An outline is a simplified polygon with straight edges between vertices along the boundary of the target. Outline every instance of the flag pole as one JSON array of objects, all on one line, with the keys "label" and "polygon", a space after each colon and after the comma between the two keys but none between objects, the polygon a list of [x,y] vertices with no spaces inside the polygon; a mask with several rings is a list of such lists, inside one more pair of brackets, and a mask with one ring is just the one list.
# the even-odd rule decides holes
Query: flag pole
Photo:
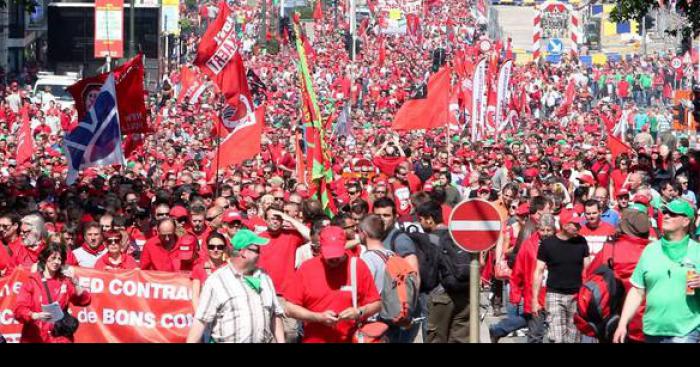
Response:
[{"label": "flag pole", "polygon": [[[216,140],[216,144],[217,150],[216,155],[215,178],[215,189],[214,191],[215,197],[219,197],[219,179],[220,157],[220,134],[217,128]],[[221,101],[219,108],[219,119],[223,122],[223,115],[222,113],[223,109],[222,107],[225,102]],[[223,94],[220,99],[223,100]]]}]

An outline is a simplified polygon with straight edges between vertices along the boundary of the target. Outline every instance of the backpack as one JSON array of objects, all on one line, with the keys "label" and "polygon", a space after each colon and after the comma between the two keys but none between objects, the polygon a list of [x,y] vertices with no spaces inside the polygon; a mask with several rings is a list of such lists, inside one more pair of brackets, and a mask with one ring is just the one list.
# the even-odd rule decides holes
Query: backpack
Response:
[{"label": "backpack", "polygon": [[583,334],[597,338],[602,342],[611,342],[619,321],[625,295],[625,289],[623,283],[615,275],[613,270],[614,244],[613,246],[613,256],[605,263],[596,268],[594,272],[586,278],[577,295],[577,311],[574,316],[574,322],[576,326]]},{"label": "backpack", "polygon": [[450,235],[446,231],[440,237],[439,245],[440,255],[440,269],[439,273],[440,277],[439,282],[448,292],[467,292],[469,285],[470,263],[472,259],[472,254],[462,249],[456,245]]},{"label": "backpack", "polygon": [[396,253],[395,242],[399,234],[405,234],[412,240],[416,248],[416,255],[418,259],[420,279],[420,293],[428,293],[434,289],[439,283],[438,271],[440,254],[438,247],[432,243],[428,234],[415,232],[407,232],[398,230],[392,235],[391,242],[391,250]]},{"label": "backpack", "polygon": [[390,325],[407,326],[411,323],[412,317],[418,306],[418,297],[419,291],[417,285],[417,273],[405,259],[397,255],[388,255],[380,251],[372,250],[372,252],[382,259],[385,264],[385,272],[383,286],[381,294],[382,306],[379,316],[380,320]]}]

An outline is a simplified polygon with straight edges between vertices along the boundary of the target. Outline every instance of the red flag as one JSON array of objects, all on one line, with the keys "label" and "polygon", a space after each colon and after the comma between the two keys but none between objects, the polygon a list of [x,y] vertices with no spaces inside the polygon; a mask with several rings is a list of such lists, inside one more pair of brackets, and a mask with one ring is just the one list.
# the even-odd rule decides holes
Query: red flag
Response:
[{"label": "red flag", "polygon": [[[264,120],[265,116],[265,107],[264,105],[257,108],[254,114],[249,115],[244,122],[240,124],[232,131],[220,142],[219,149],[216,153],[212,162],[211,170],[216,170],[218,159],[218,166],[220,170],[231,165],[238,164],[247,159],[251,159],[261,152],[261,138],[265,124]],[[216,175],[212,174],[213,178]]]},{"label": "red flag", "polygon": [[313,13],[313,19],[317,21],[323,19],[323,13],[321,4],[321,0],[317,0]]},{"label": "red flag", "polygon": [[412,99],[405,102],[397,113],[392,125],[392,129],[397,130],[403,130],[426,129],[442,127],[447,124],[449,117],[449,110],[451,67],[444,67],[431,77],[428,83],[427,90],[427,97],[418,99]]},{"label": "red flag", "polygon": [[633,151],[632,148],[616,137],[611,134],[608,134],[607,145],[611,152],[614,160],[620,155],[624,153],[630,153]]},{"label": "red flag", "polygon": [[[121,133],[125,135],[136,133],[153,133],[152,129],[148,126],[144,95],[144,70],[142,53],[135,57],[114,70],[114,74]],[[78,120],[82,121],[92,105],[100,89],[111,73],[103,73],[92,77],[82,79],[66,89],[75,100],[75,106],[78,112]]]},{"label": "red flag", "polygon": [[190,68],[184,65],[181,70],[181,85],[180,92],[177,98],[177,104],[181,104],[185,97],[189,97],[190,105],[197,101],[199,97],[205,89],[206,85],[202,81],[195,71]]},{"label": "red flag", "polygon": [[225,97],[227,105],[222,113],[225,125],[231,130],[253,113],[252,99],[247,80],[245,67],[239,51],[239,43],[236,38],[235,17],[226,3],[222,1],[219,5],[219,11],[217,17],[208,28],[200,42],[194,63],[217,85]]},{"label": "red flag", "polygon": [[27,161],[31,160],[34,151],[33,142],[33,138],[31,132],[30,121],[28,111],[28,106],[24,105],[20,111],[22,124],[19,131],[16,159],[17,166],[21,165]]}]

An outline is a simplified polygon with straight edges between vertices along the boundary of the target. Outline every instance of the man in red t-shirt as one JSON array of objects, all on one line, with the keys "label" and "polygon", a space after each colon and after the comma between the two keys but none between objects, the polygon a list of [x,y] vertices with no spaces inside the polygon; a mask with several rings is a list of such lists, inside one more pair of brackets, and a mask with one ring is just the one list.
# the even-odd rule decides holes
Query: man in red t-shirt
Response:
[{"label": "man in red t-shirt", "polygon": [[144,270],[156,270],[161,271],[174,272],[178,270],[178,265],[180,258],[180,249],[176,245],[178,238],[175,232],[176,226],[175,221],[170,218],[165,218],[160,221],[157,228],[157,236],[149,239],[144,246],[140,261],[141,261],[140,268]]},{"label": "man in red t-shirt", "polygon": [[[321,230],[320,235],[321,256],[313,258],[303,263],[296,274],[295,280],[287,294],[288,300],[285,310],[289,316],[305,322],[303,343],[352,343],[352,336],[359,322],[379,312],[381,308],[381,299],[374,282],[371,271],[361,259],[356,258],[350,259],[345,249],[346,235],[342,227],[330,226]],[[354,308],[352,297],[351,265],[354,261],[356,265],[356,274],[357,304]]]},{"label": "man in red t-shirt", "polygon": [[597,151],[597,158],[596,162],[592,165],[591,170],[596,180],[598,186],[608,188],[610,184],[610,180],[611,174],[613,170],[613,166],[606,160],[606,156],[607,150],[601,146]]},{"label": "man in red t-shirt", "polygon": [[615,232],[615,228],[611,225],[601,220],[602,206],[600,202],[596,200],[589,200],[584,203],[585,223],[582,224],[579,234],[585,238],[588,244],[590,256],[593,256],[601,250],[604,244],[608,241],[608,237],[613,235]]},{"label": "man in red t-shirt", "polygon": [[[259,235],[270,240],[268,245],[260,249],[259,267],[269,275],[273,282],[279,300],[284,308],[286,293],[292,285],[294,279],[296,250],[310,240],[310,230],[301,222],[280,211],[275,205],[266,210],[265,216],[267,220],[267,230]],[[293,343],[297,338],[297,321],[289,318],[283,318],[286,342]],[[292,226],[293,230],[283,229]],[[289,222],[288,226],[282,225]]]}]

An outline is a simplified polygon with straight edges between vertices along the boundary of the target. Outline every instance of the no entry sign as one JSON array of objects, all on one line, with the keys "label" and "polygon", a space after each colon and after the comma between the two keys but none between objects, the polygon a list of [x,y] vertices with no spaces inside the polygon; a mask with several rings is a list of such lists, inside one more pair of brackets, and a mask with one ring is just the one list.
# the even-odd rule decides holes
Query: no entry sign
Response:
[{"label": "no entry sign", "polygon": [[453,210],[448,223],[449,232],[456,244],[466,251],[471,252],[479,252],[488,250],[497,244],[501,231],[502,224],[500,214],[490,202],[478,199],[471,199],[458,204]]}]

